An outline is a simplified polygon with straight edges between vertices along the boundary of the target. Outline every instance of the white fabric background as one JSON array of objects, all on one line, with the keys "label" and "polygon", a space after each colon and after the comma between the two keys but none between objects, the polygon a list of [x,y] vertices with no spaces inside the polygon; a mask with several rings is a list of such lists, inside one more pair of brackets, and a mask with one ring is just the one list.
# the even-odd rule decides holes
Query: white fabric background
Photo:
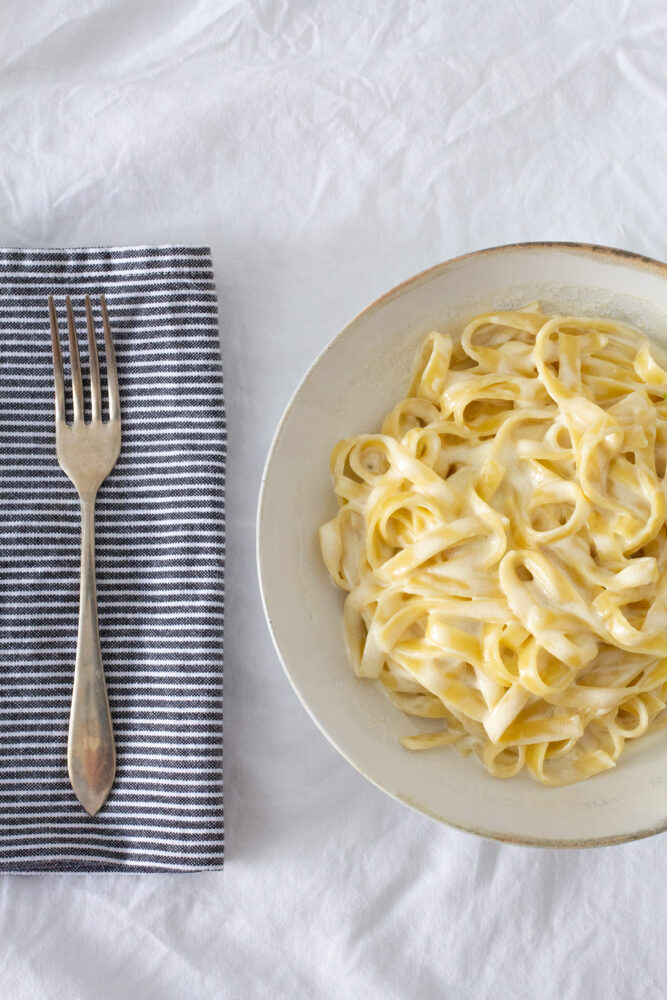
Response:
[{"label": "white fabric background", "polygon": [[347,319],[396,282],[452,255],[504,242],[552,239],[593,241],[666,258],[667,10],[654,0],[508,0],[504,2],[368,0],[222,2],[211,0],[5,0],[3,11],[0,202],[0,244],[23,246],[187,242],[212,244],[217,269],[230,434],[225,732],[227,863],[224,873],[182,876],[25,876],[0,879],[0,992],[6,998],[234,998],[393,998],[649,1000],[663,997],[667,975],[665,920],[665,836],[621,847],[564,853],[499,845],[449,830],[399,805],[371,786],[330,748],[304,712],[283,675],[263,621],[255,573],[254,526],[257,488],[273,428],[304,369]]}]

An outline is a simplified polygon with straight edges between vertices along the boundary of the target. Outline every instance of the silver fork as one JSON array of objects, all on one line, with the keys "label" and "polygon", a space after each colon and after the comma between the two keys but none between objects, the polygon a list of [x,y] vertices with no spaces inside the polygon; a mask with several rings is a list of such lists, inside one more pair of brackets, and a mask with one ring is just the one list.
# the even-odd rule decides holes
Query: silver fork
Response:
[{"label": "silver fork", "polygon": [[100,646],[95,573],[94,518],[96,496],[100,486],[114,467],[120,451],[121,429],[117,372],[114,349],[104,296],[100,298],[103,320],[108,389],[109,420],[102,422],[100,372],[90,297],[85,298],[89,355],[91,402],[91,422],[85,424],[83,386],[76,329],[70,298],[66,297],[72,382],[73,423],[66,423],[64,374],[57,316],[53,296],[49,296],[49,307],[54,368],[55,400],[56,452],[60,465],[78,491],[81,507],[81,548],[79,624],[68,740],[68,768],[71,784],[79,801],[92,817],[97,813],[107,798],[114,780],[116,763],[114,739]]}]

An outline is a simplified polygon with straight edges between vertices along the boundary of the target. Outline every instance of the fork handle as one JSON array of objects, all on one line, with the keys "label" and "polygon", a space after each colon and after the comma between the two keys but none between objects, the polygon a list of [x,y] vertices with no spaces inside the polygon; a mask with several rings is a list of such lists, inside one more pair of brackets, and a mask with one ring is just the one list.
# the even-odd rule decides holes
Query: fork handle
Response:
[{"label": "fork handle", "polygon": [[112,725],[103,667],[99,635],[96,588],[94,528],[95,495],[81,498],[81,556],[79,625],[68,741],[68,768],[71,784],[79,801],[90,815],[94,816],[105,802],[114,781],[116,760]]}]

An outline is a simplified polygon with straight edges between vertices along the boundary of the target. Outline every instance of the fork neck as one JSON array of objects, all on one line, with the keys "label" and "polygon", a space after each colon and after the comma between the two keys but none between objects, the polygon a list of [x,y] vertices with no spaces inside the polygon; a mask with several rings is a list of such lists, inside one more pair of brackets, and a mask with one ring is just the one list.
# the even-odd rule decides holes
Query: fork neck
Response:
[{"label": "fork neck", "polygon": [[81,518],[81,554],[82,568],[90,553],[94,553],[95,545],[95,509],[96,495],[87,493],[80,496]]},{"label": "fork neck", "polygon": [[88,491],[86,492],[79,492],[80,503],[82,514],[94,513],[96,501],[96,491]]}]

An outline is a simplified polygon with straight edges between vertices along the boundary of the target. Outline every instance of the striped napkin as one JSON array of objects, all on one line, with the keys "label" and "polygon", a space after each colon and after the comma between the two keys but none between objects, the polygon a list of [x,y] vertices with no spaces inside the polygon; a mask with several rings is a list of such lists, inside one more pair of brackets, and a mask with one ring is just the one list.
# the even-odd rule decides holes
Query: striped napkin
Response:
[{"label": "striped napkin", "polygon": [[[222,770],[222,684],[225,431],[216,298],[210,250],[198,247],[162,246],[71,250],[0,250],[0,839],[0,871],[184,871],[221,868],[223,857]],[[101,342],[100,292],[106,296],[117,356],[122,416],[122,449],[117,465],[99,491],[96,511],[97,573],[101,643],[117,748],[117,778],[107,803],[94,819],[85,814],[69,785],[65,758],[78,619],[80,514],[77,493],[56,462],[53,385],[47,294],[53,293],[66,336],[64,294],[72,295],[86,376],[84,293],[90,293]]]}]

